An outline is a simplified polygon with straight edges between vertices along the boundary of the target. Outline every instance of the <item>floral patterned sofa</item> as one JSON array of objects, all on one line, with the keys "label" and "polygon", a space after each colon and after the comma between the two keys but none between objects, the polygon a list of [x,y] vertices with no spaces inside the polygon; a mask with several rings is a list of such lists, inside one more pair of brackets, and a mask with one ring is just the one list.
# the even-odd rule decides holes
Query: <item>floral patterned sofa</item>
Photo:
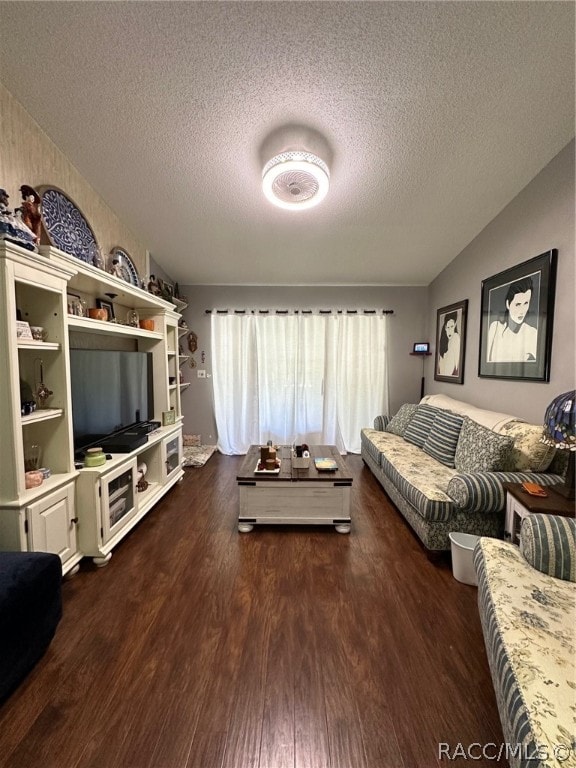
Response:
[{"label": "floral patterned sofa", "polygon": [[526,423],[511,415],[485,410],[443,395],[431,395],[423,398],[419,404],[404,404],[394,417],[380,416],[375,419],[374,427],[361,430],[361,456],[429,552],[450,550],[449,533],[455,531],[502,538],[505,512],[505,491],[502,483],[530,481],[544,485],[555,484],[562,480],[561,452],[540,442],[543,426]]},{"label": "floral patterned sofa", "polygon": [[574,639],[576,619],[576,522],[572,518],[536,514],[526,517],[521,526],[520,546],[490,538],[481,538],[474,551],[474,562],[478,577],[478,602],[486,649],[511,768],[544,768],[576,766],[576,646]]}]

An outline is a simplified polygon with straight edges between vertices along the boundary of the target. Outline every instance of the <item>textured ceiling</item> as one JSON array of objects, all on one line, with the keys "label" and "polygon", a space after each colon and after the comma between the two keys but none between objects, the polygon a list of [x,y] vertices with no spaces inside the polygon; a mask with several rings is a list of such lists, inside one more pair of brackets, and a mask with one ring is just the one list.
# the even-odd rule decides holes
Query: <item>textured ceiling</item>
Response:
[{"label": "textured ceiling", "polygon": [[[154,258],[180,283],[281,284],[428,284],[574,135],[574,2],[296,2],[0,2],[0,76],[5,85],[111,207],[148,246]],[[261,192],[262,147],[270,134],[286,124],[319,131],[331,146],[331,192],[319,207],[297,213],[275,209]]]}]

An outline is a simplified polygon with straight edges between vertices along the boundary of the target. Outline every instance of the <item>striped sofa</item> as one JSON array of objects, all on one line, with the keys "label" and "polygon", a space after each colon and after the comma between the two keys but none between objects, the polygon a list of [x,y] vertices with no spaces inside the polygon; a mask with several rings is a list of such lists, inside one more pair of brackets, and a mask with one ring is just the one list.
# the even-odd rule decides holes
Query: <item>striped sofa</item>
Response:
[{"label": "striped sofa", "polygon": [[511,768],[545,768],[576,767],[576,646],[575,642],[576,612],[576,524],[574,519],[541,514],[528,516],[522,523],[519,548],[510,543],[481,537],[474,551],[474,562],[478,577],[478,603],[486,649]]},{"label": "striped sofa", "polygon": [[378,416],[373,427],[361,430],[361,455],[388,495],[419,537],[428,552],[450,550],[449,533],[457,531],[484,536],[502,537],[505,512],[505,491],[502,483],[530,481],[545,485],[554,484],[562,481],[561,453],[541,443],[542,425],[528,424],[513,416],[481,409],[443,395],[424,397],[419,404],[404,404],[393,417]]}]

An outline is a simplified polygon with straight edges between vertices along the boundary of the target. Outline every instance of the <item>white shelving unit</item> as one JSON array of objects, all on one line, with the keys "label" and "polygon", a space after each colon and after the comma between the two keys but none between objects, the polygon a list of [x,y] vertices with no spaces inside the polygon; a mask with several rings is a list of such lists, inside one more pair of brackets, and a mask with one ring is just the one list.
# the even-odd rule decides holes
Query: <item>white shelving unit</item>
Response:
[{"label": "white shelving unit", "polygon": [[[42,245],[39,255],[7,242],[0,245],[0,339],[7,353],[0,370],[0,422],[4,450],[0,470],[0,549],[55,552],[60,555],[64,574],[76,571],[81,558],[89,554],[101,565],[109,559],[113,548],[183,475],[178,347],[180,315],[172,304],[54,248]],[[135,349],[153,354],[154,419],[161,423],[163,411],[175,410],[175,424],[150,434],[146,443],[130,454],[115,454],[102,467],[75,469],[70,384],[70,347]],[[67,292],[78,295],[92,308],[99,297],[113,303],[117,319],[125,318],[129,310],[136,309],[140,319],[154,319],[154,330],[68,314]],[[23,382],[34,391],[39,359],[46,386],[54,392],[44,408],[22,416],[21,387]],[[24,456],[27,445],[33,443],[41,448],[41,465],[50,469],[51,475],[38,487],[26,488]],[[42,326],[48,334],[46,342],[17,340],[16,325],[18,314],[32,325]],[[143,461],[149,466],[148,487],[142,494],[136,491],[137,461]]]},{"label": "white shelving unit", "polygon": [[[51,264],[44,257],[4,241],[0,246],[0,339],[5,352],[0,369],[0,426],[2,433],[3,450],[0,465],[0,549],[15,551],[48,551],[60,555],[64,574],[77,570],[82,554],[78,546],[77,519],[75,512],[75,483],[78,472],[74,469],[71,420],[66,299],[67,284],[74,275],[74,268],[64,264]],[[44,408],[22,416],[21,387],[26,384],[33,392],[37,388],[38,362],[42,361],[45,385],[54,392]],[[39,464],[51,470],[51,476],[35,488],[26,488],[25,454],[31,444],[38,446],[40,454]],[[17,340],[16,326],[17,316],[31,325],[42,326],[48,334],[46,342]]]}]

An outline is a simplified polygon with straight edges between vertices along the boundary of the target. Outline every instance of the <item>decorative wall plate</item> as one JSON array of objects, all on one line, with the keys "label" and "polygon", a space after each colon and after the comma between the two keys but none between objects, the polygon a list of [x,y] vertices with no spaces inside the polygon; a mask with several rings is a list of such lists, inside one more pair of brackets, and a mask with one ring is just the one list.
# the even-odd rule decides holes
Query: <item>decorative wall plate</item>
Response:
[{"label": "decorative wall plate", "polygon": [[108,271],[113,274],[121,278],[132,285],[140,288],[142,285],[138,272],[131,258],[123,248],[119,247],[115,247],[110,251]]},{"label": "decorative wall plate", "polygon": [[91,228],[84,216],[72,200],[62,191],[55,187],[46,186],[37,188],[41,198],[41,211],[42,221],[49,240],[52,245],[84,262],[92,264],[94,255],[98,250],[97,241]]}]

